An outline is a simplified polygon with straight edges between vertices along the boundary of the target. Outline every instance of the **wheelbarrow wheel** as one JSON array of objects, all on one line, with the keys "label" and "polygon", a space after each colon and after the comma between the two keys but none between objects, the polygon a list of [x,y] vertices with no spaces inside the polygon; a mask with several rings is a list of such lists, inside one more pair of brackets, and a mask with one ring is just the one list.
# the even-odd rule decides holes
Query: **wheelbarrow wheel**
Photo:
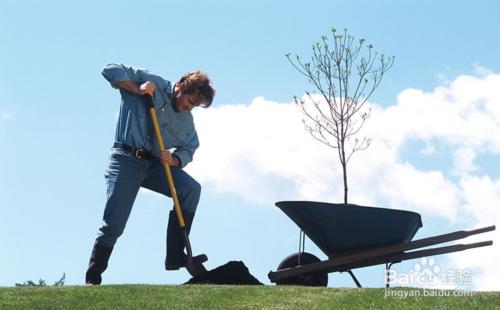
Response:
[{"label": "wheelbarrow wheel", "polygon": [[[275,281],[277,285],[294,285],[311,286],[315,286],[326,287],[328,283],[328,274],[325,272],[315,272],[317,273],[304,274]],[[279,270],[298,266],[313,263],[320,262],[321,260],[312,254],[305,252],[300,253],[295,253],[290,255],[283,260],[279,265],[277,269]]]}]

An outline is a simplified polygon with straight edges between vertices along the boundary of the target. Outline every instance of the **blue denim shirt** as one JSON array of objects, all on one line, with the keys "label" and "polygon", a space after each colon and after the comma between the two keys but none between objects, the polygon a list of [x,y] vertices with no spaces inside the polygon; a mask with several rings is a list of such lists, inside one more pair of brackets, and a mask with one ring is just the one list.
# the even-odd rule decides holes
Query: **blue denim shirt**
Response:
[{"label": "blue denim shirt", "polygon": [[[172,83],[143,69],[135,68],[121,64],[109,64],[103,68],[102,73],[114,88],[118,88],[115,84],[120,81],[130,80],[139,85],[147,81],[153,82],[157,86],[154,95],[154,100],[161,132],[164,140],[165,149],[176,149],[172,152],[181,160],[181,167],[185,167],[192,159],[195,151],[199,145],[199,141],[195,128],[192,115],[190,111],[177,112],[172,105]],[[120,112],[116,132],[115,142],[124,143],[135,148],[143,148],[159,157],[159,150],[154,133],[154,129],[144,98],[120,88],[121,100]]]}]

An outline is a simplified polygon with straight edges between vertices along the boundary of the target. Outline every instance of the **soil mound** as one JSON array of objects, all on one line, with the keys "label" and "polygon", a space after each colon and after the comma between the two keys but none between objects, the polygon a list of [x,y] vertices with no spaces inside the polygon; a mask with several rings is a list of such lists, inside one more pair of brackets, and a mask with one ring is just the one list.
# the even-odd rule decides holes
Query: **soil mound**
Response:
[{"label": "soil mound", "polygon": [[205,284],[238,285],[263,285],[260,281],[250,274],[248,269],[242,261],[230,261],[224,265],[220,266],[201,275],[192,278],[184,284]]}]

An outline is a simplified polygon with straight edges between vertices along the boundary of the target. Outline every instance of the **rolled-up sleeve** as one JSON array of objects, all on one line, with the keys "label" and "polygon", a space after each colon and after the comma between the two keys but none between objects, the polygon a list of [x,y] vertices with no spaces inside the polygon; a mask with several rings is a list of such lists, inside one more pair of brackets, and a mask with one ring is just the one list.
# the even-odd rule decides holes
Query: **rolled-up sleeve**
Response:
[{"label": "rolled-up sleeve", "polygon": [[172,154],[176,156],[181,160],[180,167],[183,168],[189,163],[193,160],[193,157],[196,150],[199,146],[199,141],[197,135],[195,131],[194,134],[190,140],[189,141],[189,142],[182,146],[177,148],[176,149]]},{"label": "rolled-up sleeve", "polygon": [[102,74],[106,80],[110,83],[112,87],[117,88],[116,82],[131,80],[135,81],[134,77],[135,75],[132,68],[127,68],[122,64],[117,64],[113,63],[105,66],[102,70]]}]

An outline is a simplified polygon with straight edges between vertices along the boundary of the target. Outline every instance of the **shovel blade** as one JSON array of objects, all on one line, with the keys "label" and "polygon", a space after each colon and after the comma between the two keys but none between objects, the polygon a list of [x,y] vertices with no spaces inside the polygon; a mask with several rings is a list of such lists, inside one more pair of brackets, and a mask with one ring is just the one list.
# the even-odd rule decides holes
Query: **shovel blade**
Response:
[{"label": "shovel blade", "polygon": [[187,257],[187,264],[186,268],[191,275],[192,277],[198,276],[207,272],[206,268],[202,264],[208,260],[208,259],[206,255],[204,254],[193,257],[192,252],[191,246],[188,235],[187,231],[183,228],[183,235],[186,247]]},{"label": "shovel blade", "polygon": [[[207,271],[202,262],[201,262],[196,259],[193,260],[189,261],[188,260],[188,264],[186,268],[190,274],[190,275],[194,277],[199,276],[207,272]],[[206,261],[206,255],[200,255],[196,257],[204,256],[205,260],[203,261]]]}]

